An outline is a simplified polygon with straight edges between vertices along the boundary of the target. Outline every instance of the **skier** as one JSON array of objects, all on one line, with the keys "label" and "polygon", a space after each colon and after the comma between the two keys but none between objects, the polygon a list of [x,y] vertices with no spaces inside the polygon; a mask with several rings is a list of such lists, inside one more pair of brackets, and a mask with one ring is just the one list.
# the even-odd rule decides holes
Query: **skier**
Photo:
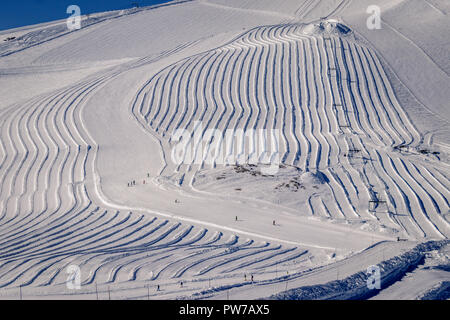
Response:
[{"label": "skier", "polygon": [[273,220],[273,224],[275,227],[276,222],[275,224],[275,220]]},{"label": "skier", "polygon": [[160,291],[160,285],[157,285],[157,291]]},{"label": "skier", "polygon": [[251,277],[251,282],[253,282],[254,278],[252,274]]},{"label": "skier", "polygon": [[235,220],[236,221],[238,221],[238,217],[236,215]]}]

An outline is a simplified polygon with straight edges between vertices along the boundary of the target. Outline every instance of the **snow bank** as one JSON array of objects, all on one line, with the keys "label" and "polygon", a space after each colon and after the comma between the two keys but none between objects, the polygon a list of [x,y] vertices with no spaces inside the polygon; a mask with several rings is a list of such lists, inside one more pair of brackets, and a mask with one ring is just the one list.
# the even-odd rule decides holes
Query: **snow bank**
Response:
[{"label": "snow bank", "polygon": [[302,32],[307,35],[312,35],[327,34],[331,35],[344,36],[350,34],[352,30],[348,26],[333,19],[321,21],[319,22],[306,25],[303,29]]}]

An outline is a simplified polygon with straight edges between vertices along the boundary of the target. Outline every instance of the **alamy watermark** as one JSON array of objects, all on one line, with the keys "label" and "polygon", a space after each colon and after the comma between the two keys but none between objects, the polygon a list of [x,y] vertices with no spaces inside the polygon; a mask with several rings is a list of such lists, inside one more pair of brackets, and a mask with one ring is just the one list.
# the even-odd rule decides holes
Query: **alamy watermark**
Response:
[{"label": "alamy watermark", "polygon": [[280,154],[279,149],[280,133],[279,129],[234,129],[228,129],[224,132],[218,129],[211,129],[203,130],[202,121],[194,121],[194,132],[184,129],[176,129],[172,134],[169,141],[174,144],[171,151],[171,160],[177,165],[185,164],[210,165],[213,167],[219,165],[240,165],[247,164],[259,166],[262,174],[269,175],[273,175],[278,172],[280,163]]}]

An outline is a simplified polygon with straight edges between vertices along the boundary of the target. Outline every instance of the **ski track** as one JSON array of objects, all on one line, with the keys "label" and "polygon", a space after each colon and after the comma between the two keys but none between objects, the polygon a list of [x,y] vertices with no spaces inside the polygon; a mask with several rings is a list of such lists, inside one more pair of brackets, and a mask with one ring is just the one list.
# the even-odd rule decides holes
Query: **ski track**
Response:
[{"label": "ski track", "polygon": [[[295,166],[305,171],[321,171],[329,180],[330,199],[315,195],[308,199],[311,213],[339,219],[375,219],[386,225],[397,225],[412,239],[449,238],[450,226],[443,216],[449,209],[449,190],[448,169],[432,161],[425,161],[419,156],[401,154],[392,147],[404,145],[414,148],[422,144],[423,136],[412,124],[399,104],[374,51],[337,36],[308,36],[302,33],[302,25],[285,24],[254,28],[221,47],[186,58],[162,69],[137,90],[131,110],[137,121],[159,140],[166,160],[161,176],[175,177],[183,185],[191,185],[196,173],[205,163],[176,165],[167,160],[171,147],[170,134],[179,127],[194,131],[195,121],[202,121],[203,130],[199,141],[194,141],[193,157],[205,158],[199,151],[200,142],[212,138],[205,136],[207,129],[240,129],[275,128],[280,130],[280,158],[284,164]],[[163,53],[157,57],[147,57],[121,66],[67,87],[0,111],[0,287],[17,286],[47,286],[66,282],[66,267],[75,263],[81,267],[83,285],[160,279],[250,272],[272,267],[310,254],[306,249],[253,240],[134,212],[109,207],[89,185],[95,182],[95,162],[99,147],[90,137],[83,123],[82,110],[87,99],[107,82],[122,72],[160,59],[193,44],[189,43]],[[312,0],[303,3],[296,15],[304,16],[318,4]],[[369,210],[369,200],[385,200],[387,209]],[[343,0],[336,11],[350,2]],[[360,149],[357,155],[352,155],[350,149]]]},{"label": "ski track", "polygon": [[[320,171],[326,175],[332,199],[321,199],[319,195],[310,200],[311,212],[344,219],[375,219],[384,225],[401,227],[407,236],[415,239],[430,238],[447,238],[450,233],[450,226],[443,216],[448,210],[448,180],[441,182],[442,175],[434,171],[433,167],[444,170],[439,164],[424,161],[419,157],[405,156],[394,148],[401,145],[417,148],[424,143],[423,136],[410,121],[397,100],[379,60],[372,50],[336,35],[309,36],[302,33],[302,25],[288,24],[254,28],[221,47],[186,58],[163,69],[152,77],[139,91],[131,110],[141,124],[159,139],[165,154],[169,154],[172,143],[169,134],[180,127],[194,133],[194,121],[202,121],[202,132],[199,138],[192,137],[193,159],[183,158],[187,164],[179,165],[168,163],[161,173],[184,185],[191,185],[196,173],[207,165],[204,160],[208,150],[200,154],[201,140],[210,141],[211,137],[206,135],[208,129],[218,129],[225,133],[226,128],[242,129],[275,128],[280,130],[280,158],[284,164],[295,166],[305,171]],[[382,209],[381,202],[369,211],[369,201],[387,201]],[[225,156],[229,156],[231,149],[227,146]],[[195,164],[195,159],[202,159],[201,165]],[[255,146],[250,143],[249,150],[255,150]],[[303,6],[314,5],[312,0]]]}]

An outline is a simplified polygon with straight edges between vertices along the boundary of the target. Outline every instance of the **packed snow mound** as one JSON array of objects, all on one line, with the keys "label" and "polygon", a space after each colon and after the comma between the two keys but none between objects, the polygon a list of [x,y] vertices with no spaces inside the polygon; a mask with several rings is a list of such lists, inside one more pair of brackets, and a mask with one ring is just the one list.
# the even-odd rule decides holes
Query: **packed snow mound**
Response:
[{"label": "packed snow mound", "polygon": [[323,184],[327,182],[328,180],[327,178],[322,172],[318,171],[314,173],[310,171],[302,173],[301,176],[301,181],[305,184]]},{"label": "packed snow mound", "polygon": [[352,30],[348,26],[333,19],[328,19],[330,20],[321,21],[317,23],[308,24],[303,28],[302,32],[306,35],[321,35],[326,34],[335,35],[339,35],[341,36],[350,34]]}]

